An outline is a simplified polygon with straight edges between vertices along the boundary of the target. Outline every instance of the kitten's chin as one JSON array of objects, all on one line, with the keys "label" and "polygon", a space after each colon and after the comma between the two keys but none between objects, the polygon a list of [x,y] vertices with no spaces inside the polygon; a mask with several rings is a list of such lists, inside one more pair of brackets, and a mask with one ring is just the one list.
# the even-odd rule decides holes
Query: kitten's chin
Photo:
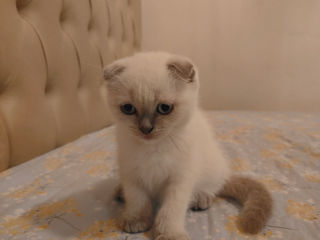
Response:
[{"label": "kitten's chin", "polygon": [[158,141],[161,137],[158,135],[151,134],[147,135],[141,135],[143,134],[139,135],[141,134],[137,135],[136,136],[136,137],[138,140],[139,141],[146,144],[152,144]]},{"label": "kitten's chin", "polygon": [[143,135],[145,136],[140,136],[138,137],[140,141],[142,141],[144,143],[150,144],[156,142],[158,138],[158,137],[151,135]]}]

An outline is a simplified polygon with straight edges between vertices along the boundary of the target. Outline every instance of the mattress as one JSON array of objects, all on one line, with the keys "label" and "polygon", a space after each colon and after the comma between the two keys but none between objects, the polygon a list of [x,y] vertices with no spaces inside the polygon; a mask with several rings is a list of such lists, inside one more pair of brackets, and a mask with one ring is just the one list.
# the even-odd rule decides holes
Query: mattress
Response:
[{"label": "mattress", "polygon": [[[196,212],[188,211],[185,223],[192,239],[210,239],[214,240],[247,239],[269,240],[274,239],[319,239],[320,231],[320,114],[301,113],[216,111],[207,113],[210,122],[215,126],[212,130],[216,135],[233,170],[237,174],[251,176],[265,184],[272,194],[274,201],[274,209],[273,216],[259,235],[251,236],[240,233],[235,225],[240,206],[233,202],[218,198],[208,211]],[[118,172],[115,153],[116,145],[114,134],[115,128],[112,126],[82,137],[73,142],[11,169],[0,173],[0,239],[20,240],[39,239],[70,239],[74,240],[87,239],[149,239],[150,233],[132,234],[123,233],[117,226],[117,221],[122,205],[113,200],[113,191],[117,181]]]}]

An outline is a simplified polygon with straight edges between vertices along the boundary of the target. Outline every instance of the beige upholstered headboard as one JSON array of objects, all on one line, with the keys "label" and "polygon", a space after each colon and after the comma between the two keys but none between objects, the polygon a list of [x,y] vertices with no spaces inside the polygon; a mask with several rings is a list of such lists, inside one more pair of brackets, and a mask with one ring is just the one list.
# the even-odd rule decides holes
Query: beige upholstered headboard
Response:
[{"label": "beige upholstered headboard", "polygon": [[132,54],[140,48],[140,1],[134,0],[7,0],[0,0],[0,170],[16,165],[55,148],[75,139],[82,135],[102,128],[110,124],[105,87],[102,76],[102,67],[117,58]]}]

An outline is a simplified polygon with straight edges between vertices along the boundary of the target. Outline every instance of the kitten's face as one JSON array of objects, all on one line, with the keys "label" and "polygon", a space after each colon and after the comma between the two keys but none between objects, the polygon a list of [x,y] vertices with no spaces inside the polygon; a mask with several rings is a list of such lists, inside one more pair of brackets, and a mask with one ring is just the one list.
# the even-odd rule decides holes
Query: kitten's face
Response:
[{"label": "kitten's face", "polygon": [[[174,60],[171,55],[160,53],[142,53],[129,58],[122,59],[107,67],[105,71],[105,77],[108,82],[108,93],[109,103],[117,124],[120,128],[125,129],[127,133],[143,141],[152,142],[163,137],[172,135],[176,129],[184,126],[197,103],[197,93],[198,85],[195,79],[195,72],[193,66],[188,62],[188,69],[181,69],[187,71],[183,77],[179,65],[174,66]],[[186,64],[185,61],[180,64]]]}]

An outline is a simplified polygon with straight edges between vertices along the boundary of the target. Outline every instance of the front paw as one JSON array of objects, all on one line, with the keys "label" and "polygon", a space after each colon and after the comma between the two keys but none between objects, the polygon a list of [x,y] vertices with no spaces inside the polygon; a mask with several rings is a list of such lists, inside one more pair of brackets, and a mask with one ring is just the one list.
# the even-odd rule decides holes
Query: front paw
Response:
[{"label": "front paw", "polygon": [[214,197],[205,193],[201,192],[194,194],[190,206],[191,210],[196,211],[202,211],[207,209],[211,207],[214,201]]},{"label": "front paw", "polygon": [[122,230],[128,233],[136,233],[148,231],[151,227],[152,223],[151,219],[147,217],[138,217],[128,218],[124,217],[121,222]]},{"label": "front paw", "polygon": [[166,233],[161,233],[163,234],[157,233],[155,235],[155,240],[190,240],[190,238],[187,233],[181,232],[183,233],[172,233],[174,234]]}]

